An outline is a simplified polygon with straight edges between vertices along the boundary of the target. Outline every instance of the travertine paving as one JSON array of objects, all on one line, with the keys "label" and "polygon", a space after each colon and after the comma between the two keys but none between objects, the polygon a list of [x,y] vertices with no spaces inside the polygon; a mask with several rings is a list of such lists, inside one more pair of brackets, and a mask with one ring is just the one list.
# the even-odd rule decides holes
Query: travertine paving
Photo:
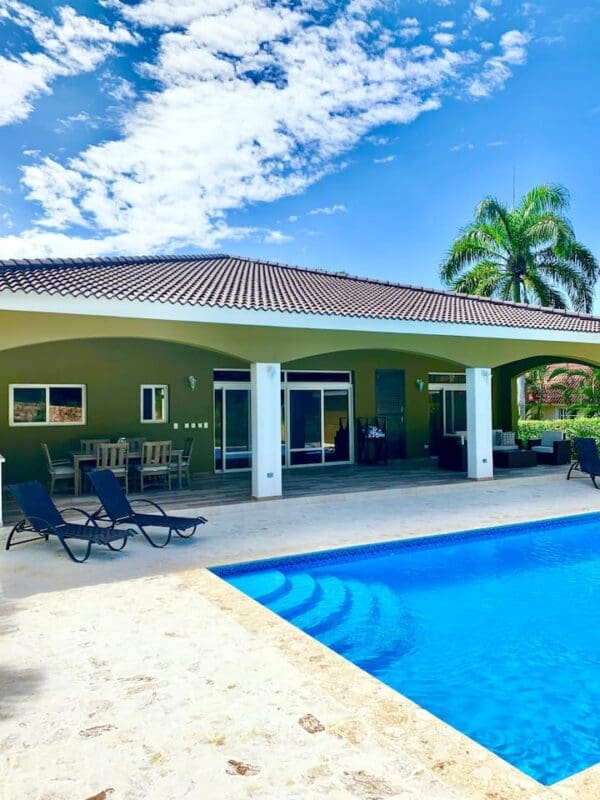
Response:
[{"label": "travertine paving", "polygon": [[3,597],[0,621],[0,797],[4,800],[40,800],[224,798],[406,798],[511,800],[515,798],[598,798],[600,779],[597,767],[547,790],[219,580],[203,568],[212,564],[585,511],[600,510],[600,495],[584,480],[570,482],[551,474],[528,479],[303,498],[210,508],[210,522],[197,538],[157,552],[135,539],[122,555],[100,552],[82,567],[69,562],[55,545],[31,544],[0,554]]}]

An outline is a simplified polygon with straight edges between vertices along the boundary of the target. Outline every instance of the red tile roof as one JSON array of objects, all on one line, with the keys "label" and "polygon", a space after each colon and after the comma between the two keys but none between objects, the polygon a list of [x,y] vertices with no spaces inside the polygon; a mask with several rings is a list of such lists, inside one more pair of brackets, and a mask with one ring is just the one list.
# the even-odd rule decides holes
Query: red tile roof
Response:
[{"label": "red tile roof", "polygon": [[5,291],[80,297],[268,311],[276,311],[382,319],[520,327],[535,329],[600,333],[600,319],[584,314],[494,300],[352,276],[343,273],[301,268],[247,258],[222,255],[190,255],[80,259],[16,260],[0,261],[0,294]]},{"label": "red tile roof", "polygon": [[[545,370],[541,404],[550,405],[564,405],[565,401],[563,391],[556,385],[562,385],[567,387],[572,390],[576,390],[584,381],[584,377],[579,375],[559,375],[551,378],[552,373],[559,368],[584,372],[591,376],[593,370],[589,367],[584,365],[573,363],[557,363],[549,365]],[[532,386],[528,393],[528,402],[539,402],[539,393],[536,386]]]}]

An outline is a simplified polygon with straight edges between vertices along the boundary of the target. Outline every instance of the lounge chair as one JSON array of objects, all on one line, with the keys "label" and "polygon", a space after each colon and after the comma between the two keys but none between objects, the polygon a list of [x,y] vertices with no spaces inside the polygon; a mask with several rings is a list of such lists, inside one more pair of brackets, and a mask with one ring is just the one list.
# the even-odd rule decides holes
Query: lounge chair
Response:
[{"label": "lounge chair", "polygon": [[[82,509],[72,508],[58,510],[44,486],[37,481],[9,485],[8,487],[26,517],[14,526],[7,539],[5,549],[8,550],[12,546],[42,539],[48,541],[50,535],[56,536],[71,559],[79,564],[86,561],[90,554],[92,544],[102,544],[114,551],[122,550],[129,537],[137,533],[132,530],[113,531],[113,528],[99,526],[94,518]],[[76,511],[86,517],[86,524],[66,522],[63,516],[64,511]],[[79,540],[87,543],[84,556],[80,557],[72,551],[66,540]],[[37,533],[35,537],[13,542],[13,536],[23,531],[31,531]]]},{"label": "lounge chair", "polygon": [[[112,527],[125,524],[136,526],[153,547],[164,547],[170,542],[173,532],[183,538],[189,538],[194,535],[197,527],[207,522],[203,516],[193,517],[169,516],[157,503],[144,499],[137,499],[130,502],[118,481],[111,471],[105,470],[94,470],[89,473],[90,480],[101,502],[101,508],[93,515],[95,519],[111,520]],[[166,540],[160,544],[153,540],[145,529],[149,527],[157,527],[169,529]],[[138,513],[133,510],[132,503],[143,503],[154,507],[159,513],[150,514]],[[186,532],[191,529],[191,533]]]},{"label": "lounge chair", "polygon": [[576,455],[576,459],[571,465],[567,474],[567,481],[571,478],[573,471],[580,471],[589,475],[596,489],[600,488],[595,480],[600,476],[600,460],[598,453],[596,442],[594,438],[573,438],[573,444]]}]

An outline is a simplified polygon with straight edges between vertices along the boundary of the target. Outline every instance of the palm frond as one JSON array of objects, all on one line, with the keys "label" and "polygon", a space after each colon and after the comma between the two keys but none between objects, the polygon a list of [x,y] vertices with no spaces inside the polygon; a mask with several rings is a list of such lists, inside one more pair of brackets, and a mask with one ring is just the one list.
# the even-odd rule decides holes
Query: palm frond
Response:
[{"label": "palm frond", "polygon": [[568,191],[563,185],[549,183],[535,186],[524,195],[519,205],[518,210],[519,215],[526,219],[540,215],[547,211],[555,212],[561,214],[569,208],[570,202],[570,196]]},{"label": "palm frond", "polygon": [[572,265],[566,261],[558,258],[551,253],[545,260],[537,263],[536,268],[539,273],[546,275],[554,282],[564,287],[573,307],[577,310],[588,312],[592,310],[593,300],[593,290],[591,282],[578,270]]},{"label": "palm frond", "polygon": [[535,272],[525,276],[524,282],[527,289],[531,291],[542,306],[557,308],[567,308],[567,302],[562,292],[546,280],[541,274]]},{"label": "palm frond", "polygon": [[452,285],[453,290],[462,293],[490,297],[495,295],[502,277],[502,271],[498,264],[492,261],[481,261],[467,272],[455,280]]}]

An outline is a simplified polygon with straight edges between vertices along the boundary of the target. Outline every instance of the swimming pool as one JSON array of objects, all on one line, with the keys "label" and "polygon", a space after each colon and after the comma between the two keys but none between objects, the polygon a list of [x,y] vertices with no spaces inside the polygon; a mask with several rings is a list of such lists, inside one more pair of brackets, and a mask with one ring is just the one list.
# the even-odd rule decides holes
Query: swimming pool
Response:
[{"label": "swimming pool", "polygon": [[600,513],[332,551],[289,558],[214,568],[215,573],[335,651],[544,784],[552,784],[600,761]]}]

